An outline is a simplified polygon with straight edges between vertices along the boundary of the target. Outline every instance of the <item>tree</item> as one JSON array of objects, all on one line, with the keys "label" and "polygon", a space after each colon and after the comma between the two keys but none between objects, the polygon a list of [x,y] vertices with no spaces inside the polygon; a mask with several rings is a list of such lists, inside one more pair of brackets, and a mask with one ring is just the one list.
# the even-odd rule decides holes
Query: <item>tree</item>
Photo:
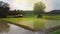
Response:
[{"label": "tree", "polygon": [[0,17],[2,18],[7,17],[9,9],[10,9],[9,6],[9,4],[7,3],[2,2],[4,1],[0,1]]},{"label": "tree", "polygon": [[38,15],[38,17],[42,15],[40,14],[43,14],[46,7],[44,3],[42,2],[38,2],[34,4],[34,13]]}]

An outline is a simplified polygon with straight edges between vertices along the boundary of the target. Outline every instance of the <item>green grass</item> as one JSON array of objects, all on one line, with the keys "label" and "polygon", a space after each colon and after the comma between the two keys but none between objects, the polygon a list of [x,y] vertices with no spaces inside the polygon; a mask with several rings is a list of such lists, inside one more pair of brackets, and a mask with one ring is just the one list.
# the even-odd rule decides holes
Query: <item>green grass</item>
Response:
[{"label": "green grass", "polygon": [[37,30],[41,30],[45,29],[46,26],[44,25],[46,25],[45,20],[46,19],[36,19],[33,24],[35,29]]},{"label": "green grass", "polygon": [[56,20],[60,20],[60,15],[44,15],[43,18],[48,19]]},{"label": "green grass", "polygon": [[60,29],[58,30],[57,30],[53,32],[49,33],[52,34],[60,34]]},{"label": "green grass", "polygon": [[12,22],[18,22],[22,21],[27,20],[27,21],[37,19],[35,18],[1,18],[1,20],[6,20]]},{"label": "green grass", "polygon": [[[40,19],[36,18],[32,18],[34,17],[30,18],[2,18],[0,19],[4,20],[15,23],[16,24],[20,24],[31,27],[32,26],[33,26],[33,28],[40,30],[44,28],[45,28],[45,19],[41,18]],[[32,24],[33,24],[34,25],[32,25]]]}]

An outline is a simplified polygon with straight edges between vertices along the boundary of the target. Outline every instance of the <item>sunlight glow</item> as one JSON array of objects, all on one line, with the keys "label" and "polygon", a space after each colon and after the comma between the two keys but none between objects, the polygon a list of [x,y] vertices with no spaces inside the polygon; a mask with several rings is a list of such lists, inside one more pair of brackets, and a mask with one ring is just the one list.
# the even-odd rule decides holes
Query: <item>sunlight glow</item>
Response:
[{"label": "sunlight glow", "polygon": [[33,8],[32,9],[33,5],[33,1],[31,0],[30,1],[24,0],[14,0],[12,6],[13,4],[14,9],[26,10],[32,10]]}]

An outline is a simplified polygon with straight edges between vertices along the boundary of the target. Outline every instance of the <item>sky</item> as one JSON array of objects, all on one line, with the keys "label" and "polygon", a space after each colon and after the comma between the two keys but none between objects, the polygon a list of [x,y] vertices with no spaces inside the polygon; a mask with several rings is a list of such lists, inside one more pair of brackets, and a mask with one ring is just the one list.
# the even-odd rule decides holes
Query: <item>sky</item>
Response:
[{"label": "sky", "polygon": [[34,4],[35,3],[41,1],[44,3],[45,3],[46,7],[46,9],[45,9],[47,12],[53,10],[58,9],[59,11],[60,7],[60,0],[0,0],[1,1],[2,1],[6,2],[10,4],[11,10],[17,9],[22,10],[33,10]]},{"label": "sky", "polygon": [[53,5],[54,3],[53,7],[54,5],[54,9],[60,10],[60,0],[53,0]]}]

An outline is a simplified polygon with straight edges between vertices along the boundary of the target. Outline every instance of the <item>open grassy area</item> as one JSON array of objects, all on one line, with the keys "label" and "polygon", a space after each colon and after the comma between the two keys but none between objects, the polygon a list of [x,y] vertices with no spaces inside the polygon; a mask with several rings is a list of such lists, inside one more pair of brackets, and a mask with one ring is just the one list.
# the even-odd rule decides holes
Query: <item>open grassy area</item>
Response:
[{"label": "open grassy area", "polygon": [[60,34],[60,29],[58,30],[57,30],[53,32],[49,33],[52,34]]}]

